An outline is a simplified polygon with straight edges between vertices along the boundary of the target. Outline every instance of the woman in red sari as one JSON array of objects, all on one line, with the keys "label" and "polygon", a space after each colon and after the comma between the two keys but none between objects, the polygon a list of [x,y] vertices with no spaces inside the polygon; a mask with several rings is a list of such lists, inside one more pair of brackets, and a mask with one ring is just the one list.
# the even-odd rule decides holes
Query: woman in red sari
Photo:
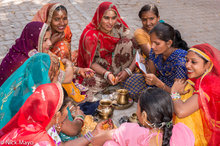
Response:
[{"label": "woman in red sari", "polygon": [[8,142],[13,142],[13,144],[18,145],[25,145],[29,144],[33,145],[38,143],[39,145],[43,144],[47,145],[48,144],[54,145],[54,143],[52,139],[47,133],[46,129],[48,129],[51,127],[47,127],[55,114],[60,109],[63,102],[63,93],[61,85],[58,83],[51,83],[49,84],[44,84],[39,86],[32,95],[28,98],[20,109],[14,117],[1,129],[0,134],[0,141],[1,141],[3,145],[7,145]]},{"label": "woman in red sari", "polygon": [[93,69],[96,73],[94,77],[89,79],[79,80],[90,89],[89,90],[94,92],[91,94],[101,91],[110,85],[114,85],[126,79],[130,75],[131,75],[134,68],[135,64],[133,66],[132,62],[134,57],[133,50],[134,49],[133,44],[131,40],[131,36],[128,35],[130,31],[126,23],[121,18],[115,5],[110,2],[104,2],[99,5],[91,22],[87,25],[82,34],[80,40],[79,45],[79,49],[77,61],[77,65],[84,68],[89,67]]},{"label": "woman in red sari", "polygon": [[[189,49],[188,53],[186,57],[186,67],[188,72],[188,76],[191,82],[194,87],[194,94],[188,99],[184,102],[180,99],[178,92],[181,93],[185,86],[184,82],[180,80],[175,82],[171,90],[172,94],[171,95],[173,99],[174,104],[175,112],[178,118],[184,118],[190,115],[196,111],[200,109],[201,117],[203,125],[204,133],[205,138],[209,145],[220,145],[220,76],[220,51],[208,44],[199,44],[201,45],[196,45]],[[186,92],[188,91],[183,91]]]},{"label": "woman in red sari", "polygon": [[67,104],[66,99],[64,99],[62,87],[60,83],[47,83],[49,84],[44,84],[37,87],[33,94],[28,98],[19,110],[15,115],[0,131],[0,145],[16,145],[21,146],[25,145],[46,146],[65,145],[69,146],[74,145],[88,145],[92,139],[95,139],[96,135],[104,131],[100,128],[102,124],[101,122],[97,128],[88,134],[93,136],[91,137],[84,136],[64,143],[56,143],[55,139],[53,139],[47,132],[47,130],[54,126],[56,130],[60,128],[63,122],[67,116]]}]

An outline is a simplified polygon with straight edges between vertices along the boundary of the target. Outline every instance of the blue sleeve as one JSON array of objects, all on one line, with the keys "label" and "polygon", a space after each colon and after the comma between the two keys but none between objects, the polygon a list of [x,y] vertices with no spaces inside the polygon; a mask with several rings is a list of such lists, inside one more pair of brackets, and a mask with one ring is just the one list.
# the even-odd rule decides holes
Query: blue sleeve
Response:
[{"label": "blue sleeve", "polygon": [[186,78],[187,80],[187,73],[186,69],[185,64],[186,63],[185,58],[178,58],[177,63],[175,65],[175,78],[179,79]]},{"label": "blue sleeve", "polygon": [[149,55],[149,59],[153,61],[154,61],[155,57],[155,55],[152,48],[151,49]]}]

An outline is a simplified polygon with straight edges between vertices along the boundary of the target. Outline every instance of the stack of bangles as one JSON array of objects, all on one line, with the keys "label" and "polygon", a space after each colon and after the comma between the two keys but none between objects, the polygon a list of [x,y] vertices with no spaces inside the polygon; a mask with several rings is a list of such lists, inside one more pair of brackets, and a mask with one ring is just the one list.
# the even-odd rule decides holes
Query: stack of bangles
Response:
[{"label": "stack of bangles", "polygon": [[130,77],[132,74],[132,70],[131,72],[130,68],[125,68],[125,70],[128,74]]},{"label": "stack of bangles", "polygon": [[93,137],[93,136],[90,131],[83,136],[86,138],[90,143],[91,141]]},{"label": "stack of bangles", "polygon": [[82,123],[82,128],[84,125],[84,116],[82,115],[77,115],[74,120],[80,120]]},{"label": "stack of bangles", "polygon": [[180,99],[181,97],[179,93],[177,92],[172,92],[171,95],[171,97],[173,101],[176,100]]},{"label": "stack of bangles", "polygon": [[108,75],[112,73],[108,71],[105,71],[104,74],[104,79],[108,80]]}]

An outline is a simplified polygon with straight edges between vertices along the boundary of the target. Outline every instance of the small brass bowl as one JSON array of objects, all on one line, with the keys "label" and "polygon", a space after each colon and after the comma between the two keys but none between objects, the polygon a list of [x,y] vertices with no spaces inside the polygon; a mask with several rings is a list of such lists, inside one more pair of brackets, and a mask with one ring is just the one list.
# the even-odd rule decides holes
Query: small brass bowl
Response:
[{"label": "small brass bowl", "polygon": [[102,108],[106,108],[111,106],[112,105],[112,101],[108,99],[102,99],[102,101],[101,99],[99,103]]},{"label": "small brass bowl", "polygon": [[128,95],[128,90],[126,89],[121,89],[117,90],[118,95],[117,99],[117,103],[123,105],[128,104],[128,97],[127,93]]},{"label": "small brass bowl", "polygon": [[138,119],[136,113],[133,113],[129,118],[129,122],[136,123],[138,123]]}]

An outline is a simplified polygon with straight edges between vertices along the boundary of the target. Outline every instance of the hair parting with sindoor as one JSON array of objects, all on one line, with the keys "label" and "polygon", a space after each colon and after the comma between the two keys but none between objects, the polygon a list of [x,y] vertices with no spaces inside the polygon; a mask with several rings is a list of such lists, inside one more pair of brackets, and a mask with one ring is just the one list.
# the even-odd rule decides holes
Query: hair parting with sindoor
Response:
[{"label": "hair parting with sindoor", "polygon": [[59,6],[54,10],[58,11],[63,10],[67,13],[67,11],[66,7],[65,7],[62,5]]}]

